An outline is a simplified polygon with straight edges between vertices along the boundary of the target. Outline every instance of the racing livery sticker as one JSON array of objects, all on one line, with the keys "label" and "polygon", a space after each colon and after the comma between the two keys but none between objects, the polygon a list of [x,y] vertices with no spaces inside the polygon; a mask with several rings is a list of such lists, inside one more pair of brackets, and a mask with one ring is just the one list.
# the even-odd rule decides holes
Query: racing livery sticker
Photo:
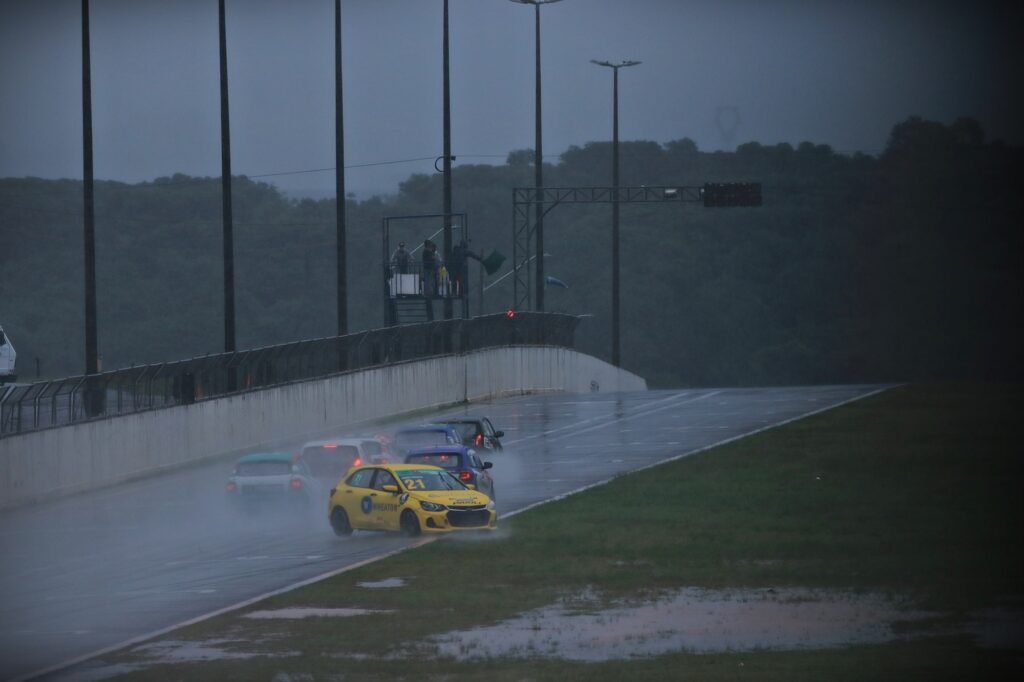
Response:
[{"label": "racing livery sticker", "polygon": [[370,514],[372,510],[372,501],[370,496],[366,496],[361,499],[361,511],[365,514]]}]

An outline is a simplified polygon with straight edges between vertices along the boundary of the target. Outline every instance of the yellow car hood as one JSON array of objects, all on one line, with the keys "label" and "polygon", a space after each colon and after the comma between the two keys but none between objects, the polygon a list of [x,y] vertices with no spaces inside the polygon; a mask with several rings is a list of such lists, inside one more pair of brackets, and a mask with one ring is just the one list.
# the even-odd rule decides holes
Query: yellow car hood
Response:
[{"label": "yellow car hood", "polygon": [[411,495],[414,499],[427,501],[448,506],[485,505],[490,501],[486,495],[473,491],[465,490],[467,491],[440,491],[418,492]]}]

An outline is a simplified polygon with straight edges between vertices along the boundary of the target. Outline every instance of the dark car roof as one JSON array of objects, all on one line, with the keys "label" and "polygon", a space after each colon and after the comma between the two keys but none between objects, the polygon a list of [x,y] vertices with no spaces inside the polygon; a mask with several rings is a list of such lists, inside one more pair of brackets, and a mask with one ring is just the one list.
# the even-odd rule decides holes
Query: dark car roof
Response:
[{"label": "dark car roof", "polygon": [[468,455],[470,450],[467,446],[454,444],[446,445],[419,447],[411,449],[406,453],[405,457],[422,454],[451,454]]},{"label": "dark car roof", "polygon": [[395,433],[432,431],[443,431],[447,432],[453,430],[453,427],[446,423],[439,423],[437,424],[430,424],[411,426],[400,427]]}]

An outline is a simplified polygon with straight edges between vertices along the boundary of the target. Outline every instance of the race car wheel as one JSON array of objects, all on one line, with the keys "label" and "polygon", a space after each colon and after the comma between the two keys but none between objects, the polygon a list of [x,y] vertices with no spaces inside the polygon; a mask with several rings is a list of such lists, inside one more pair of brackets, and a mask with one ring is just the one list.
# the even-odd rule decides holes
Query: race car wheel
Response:
[{"label": "race car wheel", "polygon": [[331,526],[334,532],[338,536],[347,536],[351,535],[353,531],[347,515],[344,509],[340,507],[336,507],[333,511],[330,517]]},{"label": "race car wheel", "polygon": [[414,537],[420,535],[421,530],[419,522],[414,512],[407,510],[402,514],[400,521],[400,526],[402,534],[408,537]]}]

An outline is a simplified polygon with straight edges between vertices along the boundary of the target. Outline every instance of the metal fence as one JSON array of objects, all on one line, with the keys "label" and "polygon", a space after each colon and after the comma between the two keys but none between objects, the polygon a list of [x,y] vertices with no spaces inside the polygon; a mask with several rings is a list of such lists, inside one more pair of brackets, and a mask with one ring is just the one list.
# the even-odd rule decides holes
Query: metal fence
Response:
[{"label": "metal fence", "polygon": [[398,326],[333,337],[313,339],[243,351],[213,355],[11,387],[0,399],[0,437],[83,421],[191,403],[266,387],[400,362],[500,346],[541,345],[573,347],[577,316],[554,313],[522,312],[512,316],[502,314]]}]

